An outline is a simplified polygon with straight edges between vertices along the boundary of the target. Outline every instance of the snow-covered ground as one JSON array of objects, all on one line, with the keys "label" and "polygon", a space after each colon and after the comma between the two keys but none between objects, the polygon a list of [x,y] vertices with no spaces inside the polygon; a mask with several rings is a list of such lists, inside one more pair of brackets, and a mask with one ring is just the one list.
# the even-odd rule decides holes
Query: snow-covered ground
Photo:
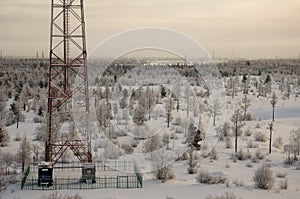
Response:
[{"label": "snow-covered ground", "polygon": [[[67,194],[72,195],[77,192],[84,198],[91,198],[106,199],[110,198],[123,199],[138,199],[142,198],[147,199],[172,197],[176,199],[184,198],[189,199],[204,198],[208,195],[219,195],[225,192],[234,192],[237,197],[241,197],[245,199],[260,198],[279,199],[283,198],[298,199],[300,192],[300,178],[299,161],[296,165],[288,166],[283,163],[287,156],[282,149],[277,149],[273,147],[272,154],[268,154],[269,141],[263,142],[256,142],[254,138],[255,132],[261,132],[268,137],[269,133],[269,127],[272,108],[270,102],[270,98],[259,97],[249,94],[249,98],[251,102],[248,112],[257,115],[256,121],[247,121],[243,128],[244,132],[249,128],[252,132],[252,136],[240,136],[238,142],[238,148],[253,153],[259,149],[267,156],[258,163],[252,163],[251,160],[239,161],[233,162],[232,157],[235,148],[226,148],[225,141],[220,141],[215,145],[218,156],[217,161],[201,157],[202,151],[198,152],[199,158],[197,168],[206,170],[213,174],[225,176],[228,180],[228,184],[209,185],[196,182],[196,174],[187,174],[187,161],[177,161],[173,163],[173,167],[175,175],[175,179],[162,183],[154,178],[154,174],[147,171],[151,170],[151,163],[144,157],[136,153],[130,154],[124,154],[121,158],[133,159],[137,159],[144,174],[144,187],[141,189],[110,189],[88,190],[57,190],[58,193],[63,195]],[[300,98],[293,96],[288,99],[283,99],[280,95],[275,110],[275,120],[273,129],[273,140],[279,136],[283,138],[283,143],[288,144],[291,129],[296,129],[300,127]],[[19,146],[19,142],[13,140],[18,134],[21,138],[24,133],[32,141],[34,136],[34,130],[38,125],[31,120],[35,115],[31,112],[24,112],[26,118],[25,122],[20,122],[18,130],[15,124],[7,128],[11,139],[10,145],[0,150],[16,152]],[[253,179],[254,171],[264,163],[270,164],[275,178],[275,184],[273,189],[269,190],[263,190],[255,188]],[[12,199],[16,198],[25,199],[35,199],[49,194],[54,191],[40,191],[20,190],[20,184],[18,183],[13,185],[9,185],[6,190],[0,193],[0,199]],[[233,112],[234,104],[242,99],[243,95],[240,93],[233,99],[227,96],[226,121],[230,121],[230,117]],[[282,179],[275,176],[279,173],[287,173],[288,186],[287,190],[280,190],[278,184]],[[258,144],[258,148],[247,148],[247,144],[251,139],[253,143]],[[139,144],[135,151],[142,151],[141,144]],[[120,138],[121,141],[128,141],[128,138]],[[31,142],[37,144],[37,140]],[[159,123],[158,119],[153,121]],[[210,122],[207,118],[205,122]]]}]

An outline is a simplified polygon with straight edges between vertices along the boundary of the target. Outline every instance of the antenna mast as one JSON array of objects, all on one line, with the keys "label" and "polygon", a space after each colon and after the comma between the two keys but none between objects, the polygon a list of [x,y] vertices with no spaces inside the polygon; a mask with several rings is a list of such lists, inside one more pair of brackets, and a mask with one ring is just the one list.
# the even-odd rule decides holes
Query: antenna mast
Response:
[{"label": "antenna mast", "polygon": [[[48,96],[47,127],[48,135],[45,150],[45,161],[54,164],[59,160],[68,147],[73,151],[76,157],[83,163],[92,162],[91,148],[88,135],[86,139],[64,137],[63,128],[61,128],[65,122],[66,118],[72,118],[73,110],[73,106],[78,106],[87,116],[89,112],[88,79],[87,70],[87,58],[86,45],[85,26],[83,0],[51,0],[51,16],[50,39],[50,62],[49,73]],[[74,95],[79,103],[72,105],[71,101]],[[87,132],[77,132],[83,134]]]}]

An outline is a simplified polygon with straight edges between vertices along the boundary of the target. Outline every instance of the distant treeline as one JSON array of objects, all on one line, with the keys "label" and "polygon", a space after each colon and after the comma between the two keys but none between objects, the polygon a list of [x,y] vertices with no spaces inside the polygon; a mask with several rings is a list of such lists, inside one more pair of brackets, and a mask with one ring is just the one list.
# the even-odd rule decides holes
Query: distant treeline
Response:
[{"label": "distant treeline", "polygon": [[238,76],[246,74],[251,75],[255,75],[259,76],[263,73],[268,74],[277,74],[296,75],[300,75],[300,59],[263,59],[261,60],[232,60],[224,62],[220,62],[216,64],[216,65],[222,74],[222,76],[233,76],[238,75]]}]

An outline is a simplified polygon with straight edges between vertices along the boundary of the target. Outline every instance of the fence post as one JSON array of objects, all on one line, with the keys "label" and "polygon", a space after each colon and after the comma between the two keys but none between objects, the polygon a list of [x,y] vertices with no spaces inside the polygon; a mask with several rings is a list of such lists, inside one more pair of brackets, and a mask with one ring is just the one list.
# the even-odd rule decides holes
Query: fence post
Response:
[{"label": "fence post", "polygon": [[119,183],[118,185],[119,179],[118,174],[117,176],[117,188],[119,188]]}]

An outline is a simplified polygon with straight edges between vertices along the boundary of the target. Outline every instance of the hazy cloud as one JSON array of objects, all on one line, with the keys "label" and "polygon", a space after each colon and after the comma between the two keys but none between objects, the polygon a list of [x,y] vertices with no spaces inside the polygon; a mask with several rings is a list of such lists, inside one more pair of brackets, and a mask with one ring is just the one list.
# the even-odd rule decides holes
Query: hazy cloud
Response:
[{"label": "hazy cloud", "polygon": [[[225,0],[153,0],[149,1],[139,0],[111,0],[107,1],[91,0],[86,0],[85,4],[88,46],[89,50],[108,37],[121,31],[138,27],[148,26],[163,27],[177,30],[186,34],[194,38],[211,52],[214,50],[217,56],[231,56],[233,51],[244,57],[298,56],[300,52],[300,0]],[[1,28],[0,37],[0,47],[3,51],[3,54],[16,55],[34,56],[36,51],[41,51],[48,52],[49,48],[50,6],[51,0],[13,0],[1,0],[0,15],[0,24]]]}]

